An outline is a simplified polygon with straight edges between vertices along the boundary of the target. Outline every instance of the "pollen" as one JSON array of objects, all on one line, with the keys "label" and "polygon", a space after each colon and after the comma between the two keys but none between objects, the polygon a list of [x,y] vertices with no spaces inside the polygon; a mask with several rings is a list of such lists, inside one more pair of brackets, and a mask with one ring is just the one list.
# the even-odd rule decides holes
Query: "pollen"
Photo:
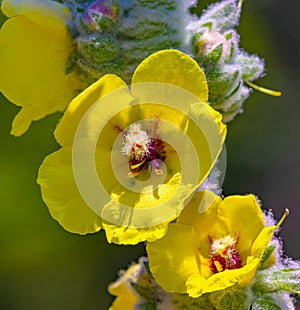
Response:
[{"label": "pollen", "polygon": [[124,131],[125,142],[123,144],[121,151],[122,154],[126,155],[129,159],[133,157],[140,161],[146,156],[151,140],[149,136],[146,131],[142,130],[141,125],[141,124],[136,123],[131,125],[130,125],[127,131]]},{"label": "pollen", "polygon": [[236,248],[238,240],[229,235],[222,238],[213,240],[209,237],[211,245],[210,252],[209,257],[210,255],[210,268],[213,273],[221,272],[225,270],[229,270],[241,268],[242,266],[240,257]]},{"label": "pollen", "polygon": [[123,131],[125,141],[124,141],[121,149],[121,153],[126,156],[127,156],[129,164],[130,171],[126,177],[133,177],[138,175],[145,167],[150,166],[154,172],[158,175],[163,173],[160,166],[160,162],[165,160],[166,158],[165,146],[162,140],[158,138],[151,138],[149,134],[144,130],[142,128],[141,124],[136,123],[129,126],[128,129]]}]

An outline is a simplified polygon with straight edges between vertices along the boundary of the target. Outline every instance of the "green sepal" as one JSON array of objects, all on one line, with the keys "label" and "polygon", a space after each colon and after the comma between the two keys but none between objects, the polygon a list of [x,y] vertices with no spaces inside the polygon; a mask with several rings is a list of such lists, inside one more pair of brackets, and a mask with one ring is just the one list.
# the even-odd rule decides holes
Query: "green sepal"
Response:
[{"label": "green sepal", "polygon": [[230,48],[230,52],[228,56],[225,60],[226,63],[228,63],[232,61],[238,50],[238,41],[236,32],[233,30],[232,30],[225,33],[224,32],[224,37],[228,42],[229,40],[231,45]]},{"label": "green sepal", "polygon": [[83,81],[85,82],[87,86],[93,83],[101,77],[106,74],[115,74],[119,76],[126,81],[130,81],[129,78],[129,73],[127,76],[124,67],[125,69],[125,64],[124,59],[121,57],[115,59],[111,61],[100,64],[93,64],[89,62],[84,59],[77,59],[75,68],[77,76]]},{"label": "green sepal", "polygon": [[256,298],[255,303],[252,304],[250,309],[253,310],[281,310],[281,307],[275,304],[272,299],[266,299],[260,298],[262,299],[257,299]]},{"label": "green sepal", "polygon": [[193,52],[195,55],[199,53],[198,43],[201,39],[201,36],[206,32],[204,31],[200,31],[198,32],[192,36],[191,41],[192,46],[193,50]]},{"label": "green sepal", "polygon": [[259,270],[269,268],[267,267],[271,267],[267,265],[269,264],[266,264],[269,258],[270,258],[276,247],[273,245],[271,245],[266,248],[261,260],[258,268]]},{"label": "green sepal", "polygon": [[222,43],[218,45],[212,50],[212,51],[206,54],[201,54],[202,59],[203,57],[203,62],[208,64],[208,65],[212,64],[210,63],[217,64],[221,58],[223,50],[223,45]]},{"label": "green sepal", "polygon": [[142,310],[157,310],[157,307],[156,302],[143,302],[139,303],[137,306],[136,304],[137,309]]},{"label": "green sepal", "polygon": [[235,61],[236,63],[241,65],[242,69],[242,76],[243,80],[247,80],[252,81],[260,77],[264,71],[264,61],[257,56],[255,55],[249,55],[243,52],[244,53],[240,53],[236,56]]},{"label": "green sepal", "polygon": [[65,69],[65,74],[67,75],[71,73],[74,69],[76,65],[76,54],[71,54],[67,61],[67,63]]},{"label": "green sepal", "polygon": [[233,28],[237,25],[240,17],[240,11],[241,11],[237,4],[237,0],[233,0],[231,1],[226,1],[217,3],[210,6],[208,8],[202,15],[201,19],[205,22],[213,21],[214,23],[214,29],[218,31],[222,31],[223,32]]},{"label": "green sepal", "polygon": [[207,28],[210,32],[213,28],[213,23],[214,22],[210,21],[208,22],[207,22],[201,25],[202,28],[206,28],[207,31]]},{"label": "green sepal", "polygon": [[116,21],[102,15],[94,13],[92,15],[96,25],[96,30],[100,32],[105,31],[116,31],[117,29],[117,23]]},{"label": "green sepal", "polygon": [[157,1],[141,0],[135,0],[134,4],[135,4],[136,7],[139,7],[151,9],[157,9],[158,6],[161,10],[163,10],[162,9],[171,11],[177,9],[176,2],[175,2],[171,0],[161,0]]},{"label": "green sepal", "polygon": [[223,116],[223,123],[227,123],[233,119],[237,114],[242,113],[243,109],[242,108],[243,103],[248,97],[250,93],[248,88],[243,86],[242,82],[237,89],[237,91],[234,91],[234,94],[225,100],[224,100],[222,104],[223,106],[219,109]]},{"label": "green sepal", "polygon": [[143,261],[143,265],[144,265],[146,271],[151,278],[153,278],[152,275],[150,268],[149,263],[148,261]]},{"label": "green sepal", "polygon": [[147,300],[148,301],[153,301],[157,299],[157,295],[156,291],[157,291],[155,287],[148,286],[144,286],[133,282],[131,282],[131,285],[138,295]]},{"label": "green sepal", "polygon": [[208,294],[205,294],[198,298],[194,298],[190,297],[186,294],[172,294],[172,309],[177,310],[199,310],[203,309],[208,310],[216,310],[216,309],[212,304],[210,301]]},{"label": "green sepal", "polygon": [[120,49],[118,41],[111,36],[107,35],[102,35],[98,37],[93,35],[88,36],[80,37],[77,41],[78,52],[88,61],[94,64],[99,64],[110,61],[114,59],[119,55]]},{"label": "green sepal", "polygon": [[294,268],[287,268],[279,270],[272,270],[272,268],[267,269],[256,272],[255,281],[251,288],[254,293],[274,293],[282,291],[287,292],[294,293],[300,289],[299,273],[298,269]]},{"label": "green sepal", "polygon": [[[226,65],[221,69],[218,68],[207,73],[208,85],[209,89],[209,93],[216,97],[220,97],[221,96],[226,98],[232,95],[232,93],[236,88],[239,84],[241,76],[240,67],[235,65]],[[212,99],[210,96],[210,100]]]},{"label": "green sepal", "polygon": [[249,309],[247,292],[246,288],[238,286],[239,285],[235,285],[231,287],[223,290],[218,291],[208,294],[210,302],[212,303],[216,310],[233,310],[240,309],[238,310]]}]

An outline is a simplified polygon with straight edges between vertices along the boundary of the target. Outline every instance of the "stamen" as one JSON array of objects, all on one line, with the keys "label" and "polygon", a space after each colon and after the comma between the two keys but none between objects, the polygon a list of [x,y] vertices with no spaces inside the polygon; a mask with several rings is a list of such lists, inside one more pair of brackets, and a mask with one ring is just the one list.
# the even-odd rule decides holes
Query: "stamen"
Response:
[{"label": "stamen", "polygon": [[[121,151],[122,154],[128,157],[130,172],[125,176],[129,178],[139,175],[142,170],[149,165],[150,170],[159,175],[163,174],[163,170],[161,168],[161,161],[164,161],[166,158],[166,153],[164,149],[165,146],[162,140],[157,137],[157,132],[155,138],[150,138],[149,134],[146,131],[142,130],[141,124],[136,123],[129,126],[128,130],[123,130],[125,141],[122,146]],[[158,130],[154,127],[155,131]]]},{"label": "stamen", "polygon": [[210,268],[214,274],[215,273],[221,272],[227,269],[228,270],[237,269],[242,267],[241,260],[237,251],[236,246],[238,242],[238,238],[237,240],[229,235],[226,236],[226,237],[214,240],[209,237],[211,245],[210,254]]}]

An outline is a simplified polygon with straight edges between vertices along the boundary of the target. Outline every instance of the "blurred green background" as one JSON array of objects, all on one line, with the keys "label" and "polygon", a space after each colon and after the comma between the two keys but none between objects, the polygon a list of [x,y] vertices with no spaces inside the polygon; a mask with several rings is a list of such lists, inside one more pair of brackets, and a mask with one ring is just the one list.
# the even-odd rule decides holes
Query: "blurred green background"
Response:
[{"label": "blurred green background", "polygon": [[[94,235],[80,236],[71,234],[65,231],[51,218],[45,205],[42,200],[36,180],[38,168],[45,156],[58,148],[52,134],[56,124],[61,115],[57,113],[33,124],[28,132],[21,137],[15,138],[9,135],[11,123],[19,109],[1,96],[0,111],[1,118],[0,125],[0,261],[0,309],[10,310],[41,309],[45,310],[62,309],[67,310],[96,309],[107,310],[113,298],[107,293],[107,285],[115,280],[119,269],[126,268],[129,263],[145,253],[142,244],[135,246],[120,246],[110,245],[106,242],[103,232]],[[299,93],[300,88],[299,69],[299,25],[300,3],[296,0],[290,1],[284,6],[280,0],[245,1],[239,31],[241,35],[241,45],[245,50],[265,58],[267,67],[267,76],[258,81],[260,85],[283,91],[283,97],[275,98],[256,92],[246,102],[243,114],[239,115],[228,127],[228,135],[226,144],[227,158],[227,170],[224,185],[224,195],[254,193],[262,200],[265,209],[272,208],[277,219],[283,214],[285,208],[289,208],[290,214],[282,226],[281,235],[284,241],[285,253],[291,257],[300,259],[299,239],[300,235],[300,171],[299,167],[300,151],[299,135],[300,129],[299,116],[300,112]],[[199,9],[205,8],[206,4],[214,1],[200,1]]]}]

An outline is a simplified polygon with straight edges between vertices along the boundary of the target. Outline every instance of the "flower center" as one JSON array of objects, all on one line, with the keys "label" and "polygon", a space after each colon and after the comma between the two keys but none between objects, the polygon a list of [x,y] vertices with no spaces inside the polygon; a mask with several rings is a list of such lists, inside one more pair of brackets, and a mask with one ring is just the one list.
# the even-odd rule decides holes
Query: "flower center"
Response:
[{"label": "flower center", "polygon": [[162,140],[158,138],[154,138],[150,137],[148,133],[142,129],[141,124],[136,123],[129,126],[128,130],[124,130],[123,132],[125,140],[121,149],[121,153],[127,156],[129,163],[130,172],[127,175],[127,177],[133,177],[138,175],[145,167],[149,166],[154,173],[159,175],[163,173],[161,168],[161,164],[166,158],[165,146]]},{"label": "flower center", "polygon": [[238,238],[237,240],[229,235],[226,236],[226,237],[214,240],[209,237],[211,245],[210,254],[209,253],[210,259],[209,263],[211,271],[215,273],[221,272],[227,269],[228,270],[237,269],[242,267],[241,260],[236,248],[238,242]]}]

